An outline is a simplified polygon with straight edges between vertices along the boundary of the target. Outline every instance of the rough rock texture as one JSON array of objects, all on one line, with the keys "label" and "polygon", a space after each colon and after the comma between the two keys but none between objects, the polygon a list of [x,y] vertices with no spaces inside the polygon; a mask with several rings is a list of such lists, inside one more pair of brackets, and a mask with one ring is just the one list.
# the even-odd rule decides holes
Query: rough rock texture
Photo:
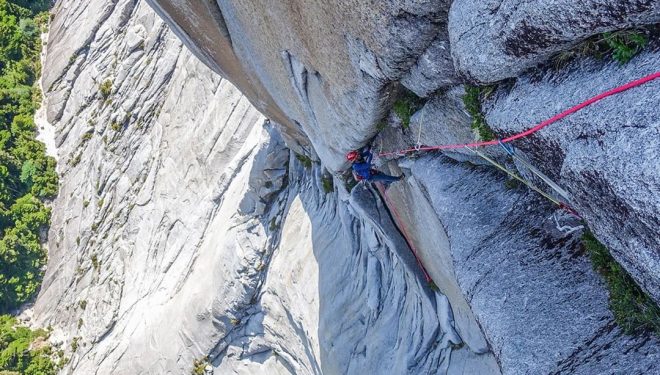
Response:
[{"label": "rough rock texture", "polygon": [[292,172],[292,192],[299,191],[299,195],[291,194],[292,200],[282,227],[282,236],[272,261],[257,305],[248,311],[248,318],[218,346],[221,355],[214,363],[216,374],[239,373],[314,373],[337,374],[380,373],[453,373],[465,368],[478,373],[500,373],[493,356],[455,347],[462,341],[452,327],[453,321],[450,308],[443,296],[435,293],[426,286],[413,257],[393,225],[387,212],[374,192],[364,187],[355,189],[349,198],[343,190],[326,195],[318,186],[317,171],[304,171],[299,164]]},{"label": "rough rock texture", "polygon": [[456,73],[450,51],[450,46],[448,36],[446,31],[439,35],[419,58],[415,65],[411,67],[410,71],[401,79],[401,83],[420,97],[426,97],[441,88],[451,86],[460,83],[459,77]]},{"label": "rough rock texture", "polygon": [[[189,373],[195,360],[209,356],[211,371],[218,373],[362,373],[367,371],[433,373],[457,372],[466,367],[480,373],[500,373],[493,356],[456,347],[462,342],[454,330],[451,309],[444,296],[432,292],[420,278],[416,264],[385,210],[368,190],[356,191],[351,199],[342,187],[327,195],[322,189],[320,166],[306,171],[292,156],[280,137],[239,91],[192,56],[143,2],[117,1],[105,19],[77,17],[98,5],[74,0],[59,3],[52,30],[51,51],[65,51],[71,34],[74,41],[83,36],[63,29],[95,30],[73,60],[61,52],[46,56],[48,114],[56,129],[62,187],[53,207],[48,271],[34,310],[34,324],[54,327],[51,339],[72,358],[62,373],[135,374]],[[113,89],[107,98],[100,93],[99,84],[111,80]]]},{"label": "rough rock texture", "polygon": [[607,304],[607,294],[579,242],[581,231],[568,232],[580,224],[574,218],[552,208],[538,196],[524,189],[510,190],[504,186],[505,175],[486,167],[473,167],[440,158],[422,158],[411,166],[412,177],[405,186],[418,184],[435,211],[447,234],[449,245],[446,250],[453,262],[456,279],[496,355],[504,374],[524,374],[569,373],[573,374],[626,373],[644,374],[656,372],[660,351],[658,338],[624,336],[615,325]]},{"label": "rough rock texture", "polygon": [[[411,145],[416,146],[436,145],[469,143],[479,141],[478,133],[471,129],[472,120],[465,108],[462,97],[465,93],[464,85],[460,85],[433,95],[425,102],[423,107],[411,117],[410,124],[407,129],[403,129],[399,120],[394,116],[390,116],[386,127],[373,139],[373,144],[379,152],[386,151],[408,149]],[[462,148],[444,152],[457,160],[466,161],[476,164],[487,164],[489,163],[475,155],[472,151]],[[500,159],[507,154],[498,148],[489,148],[482,151],[489,155]],[[391,159],[398,158],[398,155],[386,155],[383,159]]]},{"label": "rough rock texture", "polygon": [[[98,30],[82,54],[53,81],[48,107],[57,128],[62,185],[53,209],[48,270],[34,312],[38,324],[55,326],[54,341],[62,341],[67,352],[76,336],[79,345],[64,373],[187,373],[194,359],[204,356],[217,342],[217,336],[231,329],[230,317],[240,314],[242,304],[248,304],[261,273],[255,270],[269,248],[264,226],[252,215],[236,215],[239,198],[245,195],[250,177],[263,172],[262,182],[273,169],[260,154],[269,152],[268,144],[277,144],[262,127],[263,118],[239,92],[191,56],[145,3],[115,2],[112,14],[91,29]],[[61,35],[58,28],[73,21],[71,28],[82,30],[95,19],[71,18],[94,4],[61,1],[51,35]],[[60,60],[70,60],[68,55],[49,54],[45,70],[54,76]],[[99,83],[107,79],[113,81],[113,93],[105,100],[99,93]],[[67,38],[50,40],[51,51],[62,50]],[[282,185],[283,176],[270,176],[273,188]]]},{"label": "rough rock texture", "polygon": [[[658,340],[652,336],[622,336],[607,308],[607,291],[578,245],[579,223],[557,212],[524,189],[505,189],[504,177],[467,150],[439,154],[382,160],[381,168],[408,176],[381,195],[366,183],[347,193],[343,179],[334,176],[330,189],[326,173],[344,167],[343,152],[363,144],[377,133],[376,124],[387,115],[388,125],[373,145],[386,151],[418,144],[452,143],[475,140],[461,97],[464,93],[447,53],[470,78],[483,68],[466,64],[488,55],[497,71],[482,71],[487,81],[515,75],[584,37],[602,30],[596,23],[602,17],[607,29],[655,21],[657,4],[631,0],[607,9],[608,1],[580,1],[581,9],[592,9],[571,26],[554,7],[568,2],[503,2],[490,11],[473,2],[455,1],[448,17],[449,2],[440,0],[287,2],[156,0],[149,1],[174,30],[170,31],[142,1],[63,0],[56,7],[43,78],[49,120],[55,124],[62,185],[54,210],[47,275],[34,309],[34,323],[55,328],[52,338],[73,358],[62,372],[80,374],[189,374],[194,362],[208,356],[207,374],[349,374],[382,373],[403,374],[658,373]],[[637,139],[657,140],[657,82],[603,102],[604,109],[586,111],[568,120],[576,126],[558,126],[516,145],[538,167],[570,192],[571,201],[626,268],[657,298],[658,271],[657,147],[638,147]],[[500,89],[484,105],[488,122],[502,135],[521,130],[582,98],[658,69],[655,45],[626,65],[577,61],[561,72],[535,71]],[[429,99],[406,128],[388,110],[402,84]],[[496,48],[522,31],[534,29],[564,38],[540,47],[520,40],[513,45],[530,51],[513,62]],[[437,286],[436,292],[423,280],[408,245],[413,245]],[[491,149],[488,154],[514,168],[501,150]],[[314,158],[307,168],[288,149]],[[113,91],[105,98],[98,86],[111,81]],[[543,32],[529,35],[543,42]]]},{"label": "rough rock texture", "polygon": [[567,49],[588,37],[599,33],[660,22],[660,3],[655,0],[555,0],[530,1],[520,0],[454,0],[449,15],[449,37],[451,44],[451,51],[457,70],[468,78],[481,82],[493,82],[516,76],[560,51]]},{"label": "rough rock texture", "polygon": [[[614,256],[650,295],[660,302],[660,196],[660,175],[658,171],[660,129],[659,80],[603,100],[573,115],[527,139],[515,143],[533,162],[569,192],[572,204],[585,219],[599,240],[609,248]],[[588,60],[574,63],[561,71],[520,77],[510,90],[503,90],[487,108],[487,120],[493,128],[505,134],[518,132],[562,110],[607,90],[660,70],[660,53],[654,45],[624,66],[612,61],[606,62]]]},{"label": "rough rock texture", "polygon": [[[449,2],[444,0],[380,1],[327,1],[321,2],[298,0],[268,5],[256,0],[240,1],[220,0],[216,11],[210,12],[196,1],[184,0],[149,0],[156,10],[186,36],[183,40],[193,50],[201,54],[217,56],[210,65],[220,72],[231,66],[221,54],[235,55],[242,69],[251,79],[246,85],[240,76],[227,75],[247,95],[257,108],[276,121],[295,139],[301,130],[308,140],[301,145],[308,153],[317,154],[327,167],[335,171],[343,168],[345,152],[356,147],[375,134],[375,124],[382,116],[388,101],[391,83],[401,78],[440,34],[439,26],[446,23]],[[269,96],[287,117],[283,120],[270,110]],[[218,40],[208,33],[221,26],[227,32]],[[269,95],[251,94],[255,85],[262,85]],[[428,58],[437,55],[430,51]],[[424,66],[423,59],[417,66]],[[222,48],[229,44],[232,49]]]}]

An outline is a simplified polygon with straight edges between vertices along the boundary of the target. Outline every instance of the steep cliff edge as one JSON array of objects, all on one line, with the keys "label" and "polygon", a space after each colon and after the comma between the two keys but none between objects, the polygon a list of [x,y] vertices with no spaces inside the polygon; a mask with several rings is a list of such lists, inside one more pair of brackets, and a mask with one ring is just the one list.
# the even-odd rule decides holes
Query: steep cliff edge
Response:
[{"label": "steep cliff edge", "polygon": [[304,168],[284,146],[281,138],[239,91],[190,55],[147,5],[124,0],[108,5],[101,2],[61,1],[55,9],[44,80],[48,102],[48,117],[55,127],[62,187],[53,207],[48,270],[34,310],[34,324],[54,328],[50,339],[71,358],[62,373],[135,374],[189,373],[193,367],[215,369],[215,373],[336,373],[378,371],[418,372],[457,371],[465,367],[486,373],[499,372],[493,355],[458,348],[461,341],[452,328],[450,308],[445,298],[431,291],[411,266],[407,247],[372,192],[352,206],[346,191],[323,192],[320,167]]},{"label": "steep cliff edge", "polygon": [[[474,140],[461,98],[466,93],[460,84],[470,78],[480,82],[495,82],[509,78],[484,105],[485,120],[501,137],[518,132],[576,103],[611,88],[658,71],[657,32],[650,33],[651,42],[645,52],[626,65],[615,61],[608,55],[603,63],[570,50],[589,37],[606,32],[660,22],[660,10],[656,1],[548,1],[534,6],[522,1],[382,2],[365,4],[334,2],[315,4],[299,0],[274,8],[253,2],[219,1],[215,2],[233,51],[248,73],[279,100],[280,109],[289,117],[282,129],[292,137],[302,130],[314,149],[306,151],[332,171],[343,169],[342,154],[358,145],[362,146],[382,129],[383,119],[402,86],[430,99],[408,127],[391,116],[373,144],[380,150],[394,150],[416,144],[441,144]],[[562,187],[563,198],[583,214],[587,224],[615,257],[656,302],[660,300],[657,233],[658,207],[656,140],[658,135],[656,81],[615,98],[611,98],[548,130],[515,145],[521,154]],[[439,208],[427,203],[434,199],[411,179],[407,181],[414,189],[399,187],[392,192],[393,209],[401,211],[428,268],[436,270],[435,278],[445,281],[439,288],[448,295],[459,316],[457,329],[467,338],[472,331],[471,295],[467,284],[461,284],[453,248],[475,240],[461,236],[452,242],[443,235],[430,235],[431,228],[448,227]],[[193,20],[206,19],[184,0],[150,0],[157,10],[186,34],[201,32]],[[414,161],[401,159],[389,164],[391,173],[403,171],[410,175]],[[515,372],[523,369],[504,365],[521,359],[505,351],[497,353],[504,370]],[[449,154],[459,160],[479,164],[487,163],[466,150]],[[605,314],[605,301],[594,305],[583,305],[578,314]],[[183,39],[192,49],[212,48],[206,41],[188,37]],[[577,333],[577,342],[590,342],[589,329]],[[546,329],[535,340],[561,327],[548,320]],[[520,173],[536,183],[542,183],[518,163]],[[504,163],[506,154],[497,149],[487,153]],[[550,357],[558,364],[569,359],[559,352]],[[482,316],[476,316],[487,334],[491,331]],[[474,186],[474,199],[486,190]],[[568,56],[575,57],[570,65],[560,60]],[[558,255],[564,246],[549,245]],[[479,339],[466,341],[478,350]],[[167,12],[168,6],[189,12]],[[631,142],[636,138],[648,139],[647,143]],[[553,371],[551,365],[534,370]],[[531,296],[533,288],[518,294]],[[260,109],[259,98],[250,97]],[[432,246],[443,243],[439,252]],[[449,247],[449,256],[440,255]],[[556,229],[566,227],[557,221]],[[441,171],[426,171],[431,176]],[[576,241],[570,248],[580,248]]]},{"label": "steep cliff edge", "polygon": [[[651,373],[658,370],[660,347],[654,335],[627,336],[617,327],[608,308],[607,291],[578,242],[582,224],[522,188],[506,188],[505,178],[468,151],[383,160],[381,167],[407,177],[387,190],[387,199],[366,183],[349,191],[337,172],[345,168],[344,153],[369,141],[386,151],[417,143],[436,144],[474,139],[463,103],[465,75],[487,83],[511,76],[482,104],[486,121],[501,135],[516,132],[580,99],[660,68],[656,42],[626,65],[580,57],[566,67],[526,70],[594,33],[659,21],[655,2],[632,1],[618,7],[613,2],[578,1],[576,7],[595,7],[574,24],[549,11],[543,16],[522,2],[424,1],[297,1],[265,5],[257,1],[147,0],[172,28],[172,32],[143,2],[64,0],[56,6],[43,81],[48,101],[48,119],[55,125],[63,186],[54,206],[48,269],[35,309],[35,323],[55,328],[52,338],[72,357],[63,373],[133,374],[190,373],[300,373],[304,374],[407,373]],[[658,199],[657,147],[638,148],[632,138],[658,139],[658,83],[652,83],[584,112],[559,128],[516,145],[520,153],[572,193],[570,199],[596,234],[648,292],[658,299]],[[403,87],[428,98],[406,127],[388,111]],[[440,291],[433,290],[423,278],[408,246],[413,244]],[[474,52],[476,40],[491,38],[482,58]],[[488,150],[488,154],[515,169],[502,150]],[[489,31],[492,23],[510,32],[498,40]],[[515,43],[526,32],[545,43]],[[548,10],[570,5],[562,1],[547,1]],[[524,46],[524,52],[506,46]]]},{"label": "steep cliff edge", "polygon": [[[260,84],[274,98],[280,111],[272,116],[275,121],[284,113],[283,131],[292,148],[318,158],[333,172],[345,169],[344,153],[373,139],[401,84],[422,96],[430,95],[442,88],[437,96],[461,83],[461,77],[473,78],[480,82],[495,82],[506,78],[525,77],[528,69],[550,62],[555,53],[571,49],[592,35],[619,29],[660,23],[660,7],[657,2],[646,0],[624,1],[547,1],[537,6],[521,1],[391,1],[362,3],[341,1],[318,4],[297,0],[274,8],[255,1],[220,0],[212,3],[213,13],[206,12],[186,0],[148,0],[176,29],[190,49],[212,60],[209,64],[221,72],[226,61],[209,57],[222,51],[234,54],[253,85]],[[644,243],[641,257],[650,259],[650,266],[639,258],[634,265],[623,254],[628,250],[620,242],[608,241],[621,223],[608,219],[608,233],[597,214],[587,218],[590,225],[614,252],[615,256],[647,291],[659,302],[657,277],[659,257],[656,244],[638,238],[650,236],[647,230],[631,230],[626,233]],[[614,77],[638,78],[635,74],[653,73],[658,67],[650,62],[637,69],[626,66],[613,67],[595,74],[604,84],[592,87],[594,93],[620,81]],[[222,29],[222,46],[215,45],[203,26],[208,23]],[[541,93],[544,87],[531,83],[526,91],[552,98],[554,94],[567,98],[580,92]],[[565,68],[564,76],[574,76],[573,80],[587,82],[589,73]],[[269,117],[267,99],[247,94],[251,101]],[[657,190],[653,190],[643,197],[647,206],[657,207]],[[653,86],[631,94],[653,99]],[[541,167],[547,175],[557,161],[550,156]],[[649,217],[640,204],[635,204],[633,217]],[[547,116],[565,107],[532,103],[552,110],[544,112]],[[535,117],[528,116],[520,127],[539,122],[539,111]],[[454,133],[462,141],[470,141],[470,132]],[[450,105],[435,111],[436,115],[453,111]],[[500,135],[512,130],[492,124]],[[634,181],[640,177],[628,174],[619,178]],[[646,159],[643,169],[654,167],[652,159]],[[549,147],[547,154],[562,153],[555,147]],[[645,117],[653,130],[655,124],[651,116]],[[620,199],[613,194],[607,194],[605,200]],[[582,190],[593,182],[584,178]],[[641,225],[646,227],[658,223],[653,221]],[[241,77],[234,80],[241,89]],[[653,43],[657,38],[657,32],[650,37]],[[447,127],[460,128],[449,121]],[[653,208],[655,219],[659,216],[658,210]],[[306,142],[298,143],[301,133]],[[603,207],[617,204],[604,203]]]}]

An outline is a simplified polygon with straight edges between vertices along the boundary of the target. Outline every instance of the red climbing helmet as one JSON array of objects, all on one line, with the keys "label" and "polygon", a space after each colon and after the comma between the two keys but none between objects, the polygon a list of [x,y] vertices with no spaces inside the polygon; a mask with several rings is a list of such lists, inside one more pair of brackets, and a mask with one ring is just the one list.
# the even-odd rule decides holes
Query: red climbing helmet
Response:
[{"label": "red climbing helmet", "polygon": [[359,157],[359,155],[358,151],[354,151],[356,150],[352,151],[351,151],[346,154],[346,158],[347,160],[352,162],[356,161]]}]

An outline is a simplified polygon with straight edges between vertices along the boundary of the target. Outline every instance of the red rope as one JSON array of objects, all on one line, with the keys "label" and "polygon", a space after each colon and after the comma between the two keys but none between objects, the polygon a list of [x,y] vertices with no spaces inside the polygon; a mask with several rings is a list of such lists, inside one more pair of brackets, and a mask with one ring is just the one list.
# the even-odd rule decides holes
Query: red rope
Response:
[{"label": "red rope", "polygon": [[377,184],[378,188],[385,200],[386,204],[391,212],[394,214],[397,226],[401,229],[401,231],[413,254],[424,276],[427,283],[433,282],[432,278],[428,273],[421,261],[418,255],[415,247],[410,237],[402,219],[399,214],[394,205],[392,205],[387,195],[386,191],[381,184]]},{"label": "red rope", "polygon": [[[644,84],[660,77],[660,72],[657,72],[607,91],[591,98],[560,113],[523,132],[514,135],[500,140],[504,144],[530,135],[553,123],[558,121],[592,104],[605,98]],[[500,142],[497,140],[488,141],[463,144],[453,144],[433,146],[426,146],[406,149],[398,151],[379,153],[379,156],[386,156],[399,155],[419,151],[424,151],[450,149],[454,149],[468,147],[479,147],[496,145]]]},{"label": "red rope", "polygon": [[[433,146],[426,146],[406,149],[393,152],[380,152],[379,156],[384,156],[399,155],[413,152],[471,147],[480,147],[494,145],[510,142],[530,135],[592,104],[605,98],[644,84],[660,77],[660,71],[615,88],[595,96],[556,115],[523,132],[514,135],[500,140],[496,140],[463,144],[453,144]],[[432,282],[432,279],[423,265],[418,255],[415,247],[401,217],[395,207],[390,201],[384,188],[379,183],[377,186],[383,197],[387,206],[394,215],[397,226],[399,227],[415,258],[427,282]],[[574,212],[570,207],[563,205],[573,212]]]}]

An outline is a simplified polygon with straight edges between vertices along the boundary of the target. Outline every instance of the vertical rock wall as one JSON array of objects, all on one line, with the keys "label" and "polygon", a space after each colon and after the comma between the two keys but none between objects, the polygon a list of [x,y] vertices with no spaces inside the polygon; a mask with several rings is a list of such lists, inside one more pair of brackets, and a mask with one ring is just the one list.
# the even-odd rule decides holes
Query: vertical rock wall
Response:
[{"label": "vertical rock wall", "polygon": [[[375,190],[360,184],[350,195],[339,177],[328,192],[326,170],[341,171],[345,151],[362,145],[381,130],[374,144],[385,151],[405,146],[474,140],[461,99],[465,76],[485,83],[516,76],[518,82],[502,85],[484,106],[488,122],[501,134],[512,133],[562,108],[555,98],[583,97],[580,88],[602,89],[657,68],[657,43],[626,66],[579,59],[556,75],[551,68],[523,72],[593,33],[659,21],[655,2],[549,1],[530,7],[525,2],[417,1],[295,1],[273,4],[251,1],[149,0],[173,31],[142,2],[122,0],[108,2],[67,0],[56,4],[43,80],[49,120],[55,125],[62,183],[49,236],[49,267],[35,309],[36,324],[55,328],[52,337],[72,358],[63,373],[136,374],[189,373],[195,363],[213,373],[397,373],[654,373],[658,367],[657,339],[624,336],[613,323],[604,288],[579,248],[579,223],[568,220],[521,189],[506,190],[503,179],[467,150],[449,154],[455,161],[434,154],[422,159],[401,158],[380,166],[408,177],[388,191],[389,208]],[[519,147],[536,165],[574,193],[571,198],[598,235],[647,290],[657,297],[656,192],[653,151],[630,147],[619,153],[602,145],[605,139],[621,146],[644,133],[649,140],[657,132],[654,85],[609,102],[602,116],[589,111],[577,121],[597,124],[530,140]],[[402,86],[430,99],[407,128],[386,113]],[[441,292],[435,292],[420,278],[418,267],[391,216],[395,209]],[[286,146],[315,160],[310,168],[295,160]],[[581,22],[569,22],[553,9],[593,9],[570,13]],[[513,168],[501,150],[488,153]],[[629,160],[634,160],[640,173],[625,172]],[[606,207],[626,208],[618,220]],[[626,113],[625,120],[613,121],[617,112]],[[376,127],[386,117],[384,130]]]},{"label": "vertical rock wall", "polygon": [[236,88],[191,55],[143,2],[123,1],[108,3],[62,0],[55,9],[44,76],[48,117],[55,127],[62,187],[53,207],[48,270],[34,309],[34,324],[53,327],[52,341],[71,358],[62,373],[133,374],[189,373],[196,363],[216,373],[299,373],[412,372],[423,373],[458,371],[466,366],[482,373],[500,372],[491,354],[459,348],[462,340],[453,330],[451,309],[443,296],[431,292],[411,265],[410,254],[382,205],[374,206],[375,194],[367,191],[353,205],[337,179],[335,192],[323,193],[320,166],[306,169],[291,157],[281,137]]}]

